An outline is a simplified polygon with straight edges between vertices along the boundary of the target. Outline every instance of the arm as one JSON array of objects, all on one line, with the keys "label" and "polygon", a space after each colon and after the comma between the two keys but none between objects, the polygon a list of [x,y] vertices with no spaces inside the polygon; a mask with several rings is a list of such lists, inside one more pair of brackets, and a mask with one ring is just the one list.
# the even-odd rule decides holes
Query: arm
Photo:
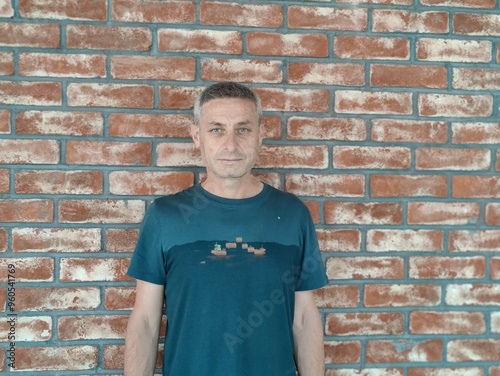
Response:
[{"label": "arm", "polygon": [[312,291],[297,291],[295,294],[295,304],[293,330],[295,346],[295,357],[298,369],[299,376],[324,376],[324,356],[323,333],[321,318],[318,310],[315,304],[313,293]]},{"label": "arm", "polygon": [[125,357],[124,376],[153,375],[156,363],[158,347],[159,328],[162,314],[164,286],[137,280],[136,297],[134,307],[129,319],[127,329],[125,347]]}]

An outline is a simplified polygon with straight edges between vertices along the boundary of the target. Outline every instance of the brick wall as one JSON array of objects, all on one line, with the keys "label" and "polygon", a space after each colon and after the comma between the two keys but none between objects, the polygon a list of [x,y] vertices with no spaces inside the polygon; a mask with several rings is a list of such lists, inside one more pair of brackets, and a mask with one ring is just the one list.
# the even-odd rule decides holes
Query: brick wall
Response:
[{"label": "brick wall", "polygon": [[17,375],[121,375],[125,327],[134,297],[133,282],[125,274],[144,211],[152,198],[186,188],[203,176],[202,164],[188,136],[193,98],[205,86],[216,80],[233,80],[251,84],[263,98],[267,138],[257,171],[267,182],[303,197],[314,217],[331,284],[316,294],[324,323],[327,375],[332,376],[459,376],[500,376],[500,148],[500,0],[407,0],[227,1],[59,0],[0,0],[0,279],[1,334],[0,374],[9,374],[8,321],[8,264],[15,265],[16,363]]}]

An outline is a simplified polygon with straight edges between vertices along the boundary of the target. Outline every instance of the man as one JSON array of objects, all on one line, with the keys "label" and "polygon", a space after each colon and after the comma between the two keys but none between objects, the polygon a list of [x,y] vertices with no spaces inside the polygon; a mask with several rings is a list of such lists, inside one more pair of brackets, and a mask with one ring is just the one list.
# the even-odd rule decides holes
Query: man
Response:
[{"label": "man", "polygon": [[293,195],[280,191],[252,177],[251,169],[257,159],[263,137],[260,100],[252,90],[235,83],[219,83],[206,88],[195,101],[195,124],[190,128],[193,141],[200,150],[207,172],[205,181],[177,194],[156,199],[147,211],[129,270],[129,275],[137,279],[136,301],[127,328],[125,359],[125,376],[152,375],[155,369],[159,328],[164,300],[168,325],[164,347],[163,376],[279,376],[296,375],[297,370],[301,376],[321,376],[324,371],[322,324],[311,290],[324,286],[327,282],[312,221],[305,205]]}]

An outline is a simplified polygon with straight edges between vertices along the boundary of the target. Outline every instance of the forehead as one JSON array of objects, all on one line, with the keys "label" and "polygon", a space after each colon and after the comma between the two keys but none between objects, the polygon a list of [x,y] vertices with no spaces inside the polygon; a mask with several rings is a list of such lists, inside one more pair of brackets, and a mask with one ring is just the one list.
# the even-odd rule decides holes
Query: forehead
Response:
[{"label": "forehead", "polygon": [[201,120],[209,121],[214,118],[225,118],[229,120],[234,119],[240,120],[244,118],[249,121],[257,120],[258,117],[256,105],[251,100],[239,98],[217,98],[205,102],[201,107]]}]

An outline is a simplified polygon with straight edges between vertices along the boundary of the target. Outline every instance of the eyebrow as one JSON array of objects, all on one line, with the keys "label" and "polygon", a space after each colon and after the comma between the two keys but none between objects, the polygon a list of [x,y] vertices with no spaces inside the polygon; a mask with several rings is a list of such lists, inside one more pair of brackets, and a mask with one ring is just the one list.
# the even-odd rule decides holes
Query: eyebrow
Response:
[{"label": "eyebrow", "polygon": [[[207,124],[211,125],[220,126],[225,126],[225,124],[216,121],[212,121]],[[237,123],[235,124],[237,125],[247,125],[251,123],[249,120],[243,120],[245,121],[241,121]]]}]

